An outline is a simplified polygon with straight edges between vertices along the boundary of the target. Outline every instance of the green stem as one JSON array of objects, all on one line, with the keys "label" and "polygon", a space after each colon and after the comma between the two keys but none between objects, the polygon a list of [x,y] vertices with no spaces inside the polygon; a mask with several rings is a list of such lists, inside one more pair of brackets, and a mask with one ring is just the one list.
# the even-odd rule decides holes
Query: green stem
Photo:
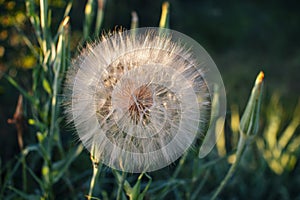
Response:
[{"label": "green stem", "polygon": [[237,149],[236,156],[236,160],[231,166],[225,177],[222,181],[220,185],[219,186],[211,199],[211,200],[215,200],[217,197],[221,192],[224,188],[230,179],[233,175],[236,170],[239,163],[241,159],[245,148],[248,140],[248,137],[242,133],[241,132]]},{"label": "green stem", "polygon": [[[63,29],[60,35],[59,35],[56,52],[56,57],[53,66],[53,70],[54,74],[53,81],[52,89],[53,89],[52,93],[51,106],[51,118],[49,134],[50,135],[49,144],[49,152],[51,148],[53,140],[56,139],[57,144],[62,157],[64,156],[63,149],[61,144],[60,137],[58,130],[56,131],[55,129],[57,125],[57,113],[58,109],[57,104],[57,95],[59,91],[61,84],[61,76],[60,78],[61,72],[61,68],[64,68],[65,63],[65,59],[64,55],[65,47],[65,27],[63,27]],[[51,151],[50,154],[51,156]]]},{"label": "green stem", "polygon": [[27,192],[27,180],[26,167],[26,163],[25,154],[24,156],[23,152],[22,150],[22,155],[21,159],[22,165],[22,169],[23,185],[23,191],[26,192]]},{"label": "green stem", "polygon": [[190,199],[193,200],[197,199],[198,197],[199,199],[199,195],[198,195],[201,189],[202,189],[208,178],[210,173],[210,170],[207,170],[204,175],[202,180],[201,181],[198,185],[195,191],[193,191],[193,193]]},{"label": "green stem", "polygon": [[122,198],[122,191],[123,187],[127,174],[126,172],[122,172],[121,182],[120,180],[118,187],[117,196],[116,200],[121,200]]},{"label": "green stem", "polygon": [[99,36],[100,30],[102,25],[104,13],[104,7],[105,1],[103,0],[98,0],[98,4],[97,15],[96,20],[95,31],[95,35],[98,36]]},{"label": "green stem", "polygon": [[93,163],[93,175],[91,179],[89,191],[88,196],[87,195],[88,200],[91,200],[92,199],[93,189],[94,189],[97,178],[99,176],[99,172],[102,171],[98,169],[100,168],[101,170],[101,165],[100,167],[98,163]]}]

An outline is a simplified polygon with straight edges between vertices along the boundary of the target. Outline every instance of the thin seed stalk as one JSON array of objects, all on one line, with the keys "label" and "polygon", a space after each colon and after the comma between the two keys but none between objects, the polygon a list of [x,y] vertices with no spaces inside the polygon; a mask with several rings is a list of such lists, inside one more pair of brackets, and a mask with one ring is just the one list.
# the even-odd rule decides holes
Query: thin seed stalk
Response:
[{"label": "thin seed stalk", "polygon": [[223,189],[233,175],[236,170],[239,163],[242,157],[247,142],[253,138],[253,136],[257,134],[259,127],[259,116],[261,103],[263,84],[264,77],[264,73],[261,71],[258,75],[257,77],[253,88],[244,113],[242,116],[239,129],[240,129],[240,137],[237,149],[236,157],[236,161],[232,165],[227,173],[225,177],[217,189],[212,198],[213,200],[217,198],[217,197]]},{"label": "thin seed stalk", "polygon": [[101,168],[98,163],[93,162],[93,173],[90,183],[89,193],[88,194],[87,199],[90,200],[92,199],[93,192],[97,178],[98,178],[100,170],[98,169]]},{"label": "thin seed stalk", "polygon": [[236,154],[236,160],[231,166],[229,170],[226,175],[222,181],[211,199],[211,200],[215,200],[217,197],[219,195],[226,185],[235,172],[241,159],[245,149],[247,142],[249,139],[250,138],[243,133],[241,133]]}]

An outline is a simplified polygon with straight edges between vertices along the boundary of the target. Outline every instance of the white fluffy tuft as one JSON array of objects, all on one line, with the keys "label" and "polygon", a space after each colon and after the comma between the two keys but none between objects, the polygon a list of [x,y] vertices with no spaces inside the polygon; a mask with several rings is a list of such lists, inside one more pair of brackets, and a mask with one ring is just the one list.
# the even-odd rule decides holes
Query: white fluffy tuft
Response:
[{"label": "white fluffy tuft", "polygon": [[143,172],[156,170],[166,166],[178,159],[193,143],[198,136],[204,136],[206,127],[210,119],[210,105],[211,99],[205,77],[205,73],[211,60],[208,54],[204,50],[203,55],[195,55],[192,44],[187,44],[179,38],[171,30],[141,29],[115,33],[109,37],[104,37],[100,42],[87,46],[79,57],[74,60],[68,72],[67,77],[65,92],[67,98],[66,111],[70,120],[74,122],[79,138],[88,150],[93,150],[92,155],[105,164],[116,169],[129,172]]}]

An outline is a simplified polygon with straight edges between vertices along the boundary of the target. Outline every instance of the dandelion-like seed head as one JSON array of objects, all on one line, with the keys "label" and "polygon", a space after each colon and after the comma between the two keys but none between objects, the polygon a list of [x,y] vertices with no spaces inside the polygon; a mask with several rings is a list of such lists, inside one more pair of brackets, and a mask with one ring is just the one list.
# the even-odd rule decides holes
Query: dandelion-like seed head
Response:
[{"label": "dandelion-like seed head", "polygon": [[191,147],[197,138],[205,136],[207,129],[214,120],[212,116],[212,86],[206,75],[214,73],[217,68],[204,49],[194,41],[181,33],[165,29],[145,28],[128,31],[116,32],[109,37],[104,37],[100,42],[88,46],[79,57],[75,59],[68,72],[65,94],[68,103],[66,110],[70,120],[74,122],[78,136],[88,150],[93,150],[93,156],[105,164],[116,169],[129,172],[143,172],[156,170],[166,166],[178,159],[187,149]]}]

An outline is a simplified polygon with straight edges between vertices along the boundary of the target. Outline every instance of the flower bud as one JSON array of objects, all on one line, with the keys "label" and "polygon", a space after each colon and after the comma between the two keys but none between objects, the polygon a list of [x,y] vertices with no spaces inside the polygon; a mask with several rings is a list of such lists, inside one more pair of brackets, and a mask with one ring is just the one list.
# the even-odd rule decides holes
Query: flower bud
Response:
[{"label": "flower bud", "polygon": [[261,70],[257,77],[249,99],[245,110],[242,116],[240,124],[240,132],[248,136],[252,136],[256,134],[258,132],[259,126],[259,115],[261,102],[264,74]]}]

